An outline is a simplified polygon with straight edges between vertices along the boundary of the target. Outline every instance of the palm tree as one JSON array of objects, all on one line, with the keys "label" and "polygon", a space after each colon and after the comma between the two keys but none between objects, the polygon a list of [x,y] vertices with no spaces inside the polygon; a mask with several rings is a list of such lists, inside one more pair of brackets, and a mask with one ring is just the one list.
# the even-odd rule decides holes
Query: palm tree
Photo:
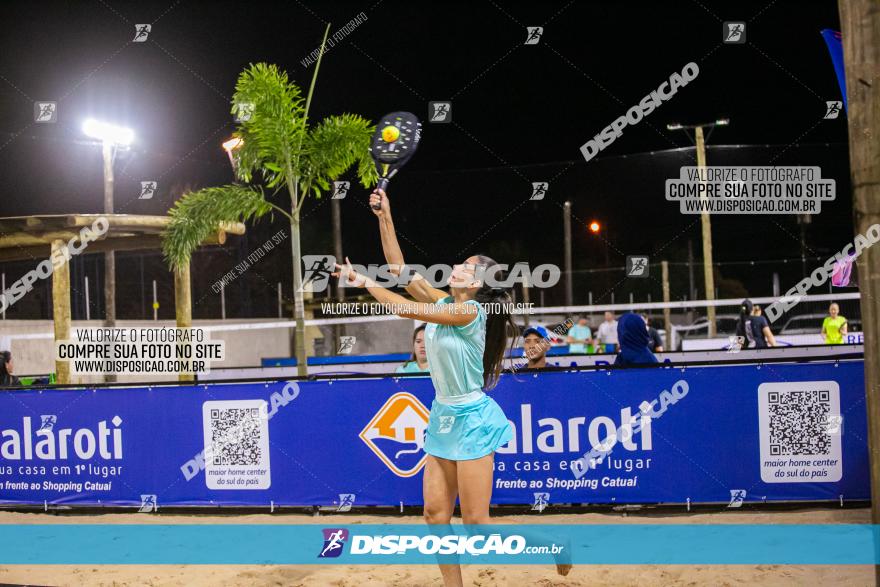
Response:
[{"label": "palm tree", "polygon": [[[369,146],[373,128],[368,120],[353,114],[330,116],[314,126],[308,126],[308,112],[329,29],[328,25],[307,98],[303,101],[300,89],[275,65],[260,63],[248,67],[239,75],[232,105],[233,114],[242,112],[242,104],[252,105],[251,117],[240,122],[234,136],[242,139],[241,147],[235,151],[237,178],[246,183],[261,180],[262,186],[256,187],[238,184],[203,189],[189,193],[176,202],[168,214],[172,219],[163,236],[163,253],[172,270],[189,263],[192,254],[201,242],[215,231],[219,223],[256,219],[270,212],[278,212],[290,220],[293,262],[294,316],[296,323],[295,341],[298,375],[307,375],[300,239],[300,209],[310,194],[317,198],[330,189],[333,181],[354,166],[361,185],[368,187],[377,181],[377,174],[369,153]],[[286,188],[292,201],[290,213],[264,196],[263,187],[272,191],[271,197]]]}]

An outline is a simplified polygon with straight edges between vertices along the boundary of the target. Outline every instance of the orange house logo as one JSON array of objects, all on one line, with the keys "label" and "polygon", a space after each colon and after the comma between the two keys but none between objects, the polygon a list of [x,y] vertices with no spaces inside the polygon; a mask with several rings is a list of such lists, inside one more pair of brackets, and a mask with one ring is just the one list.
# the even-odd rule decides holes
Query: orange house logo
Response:
[{"label": "orange house logo", "polygon": [[417,474],[424,465],[426,455],[423,450],[425,433],[428,425],[429,411],[415,396],[406,392],[400,392],[391,396],[360,433],[360,437],[375,454],[398,476],[409,477]]}]

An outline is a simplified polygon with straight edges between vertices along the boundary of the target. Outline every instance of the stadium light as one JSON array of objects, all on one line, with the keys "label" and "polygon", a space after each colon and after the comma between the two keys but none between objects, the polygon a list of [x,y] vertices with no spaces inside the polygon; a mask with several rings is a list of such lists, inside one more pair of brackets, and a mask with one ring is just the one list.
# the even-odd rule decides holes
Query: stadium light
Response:
[{"label": "stadium light", "polygon": [[[113,165],[118,147],[128,147],[134,141],[134,133],[132,129],[115,125],[89,118],[82,124],[82,130],[85,135],[101,141],[102,147],[104,190],[104,214],[114,214],[114,180]],[[111,249],[104,253],[104,291],[105,313],[104,326],[111,328],[116,326],[116,290],[115,251]],[[116,382],[116,374],[104,374],[105,382]]]},{"label": "stadium light", "polygon": [[90,137],[101,140],[102,142],[120,146],[128,146],[134,141],[134,131],[131,129],[110,124],[98,121],[94,119],[87,119],[83,124],[82,129],[85,134]]},{"label": "stadium light", "polygon": [[234,150],[241,147],[244,141],[239,137],[233,137],[228,140],[222,143],[223,149],[230,153]]},{"label": "stadium light", "polygon": [[233,152],[243,146],[244,140],[239,137],[233,137],[222,143],[222,147],[227,153],[234,175],[237,171],[237,166]]},{"label": "stadium light", "polygon": [[666,125],[667,130],[683,130],[710,129],[716,126],[726,126],[730,124],[730,118],[721,118],[711,122],[695,124],[689,124],[687,125],[676,122],[670,123]]}]

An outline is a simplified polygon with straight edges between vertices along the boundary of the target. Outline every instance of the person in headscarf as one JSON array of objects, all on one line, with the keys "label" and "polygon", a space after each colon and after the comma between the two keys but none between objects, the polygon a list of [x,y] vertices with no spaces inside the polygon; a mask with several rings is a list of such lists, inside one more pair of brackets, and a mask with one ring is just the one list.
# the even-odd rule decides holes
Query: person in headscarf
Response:
[{"label": "person in headscarf", "polygon": [[629,312],[622,315],[618,320],[617,329],[620,351],[615,360],[614,365],[620,365],[647,364],[659,362],[649,348],[651,341],[645,321],[640,315]]}]

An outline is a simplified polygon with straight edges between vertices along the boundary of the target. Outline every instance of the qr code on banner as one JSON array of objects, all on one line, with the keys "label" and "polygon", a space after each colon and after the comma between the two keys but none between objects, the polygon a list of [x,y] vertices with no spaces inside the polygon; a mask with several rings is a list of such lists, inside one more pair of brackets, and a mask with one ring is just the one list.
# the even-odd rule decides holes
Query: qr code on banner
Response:
[{"label": "qr code on banner", "polygon": [[762,481],[770,483],[827,482],[838,482],[842,475],[842,421],[840,409],[840,388],[836,381],[804,381],[794,382],[761,383],[758,388],[758,413],[761,471]]},{"label": "qr code on banner", "polygon": [[830,451],[830,431],[832,418],[829,390],[802,390],[769,392],[768,397],[770,448],[770,455],[827,455]]},{"label": "qr code on banner", "polygon": [[212,460],[214,465],[256,465],[260,463],[262,451],[260,444],[261,431],[258,408],[238,408],[218,409],[210,409]]},{"label": "qr code on banner", "polygon": [[270,486],[269,429],[266,414],[267,401],[261,400],[227,400],[223,401],[208,401],[203,403],[203,426],[205,449],[205,478],[208,489],[265,489]]}]

